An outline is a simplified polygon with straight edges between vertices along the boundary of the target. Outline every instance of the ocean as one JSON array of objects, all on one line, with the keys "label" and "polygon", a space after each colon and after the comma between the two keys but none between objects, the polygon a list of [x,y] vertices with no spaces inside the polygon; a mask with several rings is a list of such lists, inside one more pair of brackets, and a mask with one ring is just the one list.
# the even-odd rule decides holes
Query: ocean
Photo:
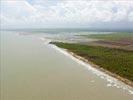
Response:
[{"label": "ocean", "polygon": [[[50,41],[57,41],[80,42],[84,38],[77,35],[82,34],[95,34],[96,32],[75,31],[50,31],[1,31],[0,35],[1,37],[0,41],[1,45],[0,52],[1,50],[1,63],[0,61],[1,69],[0,75],[1,95],[1,100],[132,100],[133,96],[133,88],[132,88],[117,80],[91,67],[91,65],[88,65],[70,55],[63,50],[53,45],[49,44]],[[84,41],[92,41],[87,39]]]}]

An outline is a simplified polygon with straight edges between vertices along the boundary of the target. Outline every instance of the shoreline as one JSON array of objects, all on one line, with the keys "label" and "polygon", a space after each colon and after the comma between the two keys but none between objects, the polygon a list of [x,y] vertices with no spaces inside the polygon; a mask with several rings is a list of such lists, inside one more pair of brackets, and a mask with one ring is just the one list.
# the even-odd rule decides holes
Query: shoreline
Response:
[{"label": "shoreline", "polygon": [[97,65],[92,62],[91,62],[84,58],[80,56],[79,56],[76,54],[67,49],[61,48],[53,44],[50,44],[52,48],[53,48],[67,56],[69,56],[71,59],[84,66],[89,70],[90,70],[95,74],[101,78],[107,81],[108,82],[107,86],[110,86],[123,89],[123,90],[127,90],[132,96],[133,94],[133,83],[127,79],[126,79],[122,77],[120,77],[120,76],[108,71],[105,69],[101,68]]},{"label": "shoreline", "polygon": [[71,55],[80,60],[82,60],[82,61],[87,63],[98,70],[99,70],[105,73],[105,74],[109,74],[108,75],[113,77],[117,79],[130,86],[133,87],[133,83],[129,80],[120,76],[105,69],[101,67],[100,67],[92,62],[90,61],[89,61],[83,57],[79,56],[73,52],[71,52],[71,51],[66,49],[66,52],[70,53]]}]

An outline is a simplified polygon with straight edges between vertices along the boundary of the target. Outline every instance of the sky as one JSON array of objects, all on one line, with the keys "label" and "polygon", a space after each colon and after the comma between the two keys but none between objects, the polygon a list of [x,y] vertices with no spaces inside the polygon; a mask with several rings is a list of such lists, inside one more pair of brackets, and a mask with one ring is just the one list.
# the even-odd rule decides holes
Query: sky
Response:
[{"label": "sky", "polygon": [[108,28],[113,29],[124,29],[122,28],[129,29],[133,29],[133,0],[1,0],[0,3],[0,20],[1,28],[63,28],[77,28],[75,27],[82,28],[100,28],[104,29]]}]

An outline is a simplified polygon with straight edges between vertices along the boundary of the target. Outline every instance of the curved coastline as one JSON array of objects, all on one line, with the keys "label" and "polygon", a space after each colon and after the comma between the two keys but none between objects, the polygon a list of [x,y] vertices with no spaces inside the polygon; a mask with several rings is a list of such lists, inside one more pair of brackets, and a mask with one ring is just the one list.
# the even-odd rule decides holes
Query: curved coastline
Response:
[{"label": "curved coastline", "polygon": [[106,70],[102,68],[101,68],[97,65],[96,65],[80,56],[79,56],[76,54],[66,49],[60,48],[57,46],[53,44],[51,44],[49,43],[50,46],[60,52],[66,56],[70,57],[71,59],[82,65],[87,68],[87,70],[91,71],[93,73],[98,76],[102,79],[106,80],[108,83],[107,82],[107,87],[114,87],[119,88],[125,90],[130,94],[133,95],[133,83],[130,81],[117,75]]}]

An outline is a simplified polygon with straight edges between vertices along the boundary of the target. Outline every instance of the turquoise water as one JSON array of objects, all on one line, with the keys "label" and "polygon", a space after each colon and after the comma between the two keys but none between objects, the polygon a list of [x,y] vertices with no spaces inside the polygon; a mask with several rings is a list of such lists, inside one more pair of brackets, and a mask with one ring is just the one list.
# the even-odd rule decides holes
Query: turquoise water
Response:
[{"label": "turquoise water", "polygon": [[107,85],[107,81],[94,74],[90,71],[89,71],[83,66],[79,64],[70,58],[71,57],[66,56],[50,46],[50,45],[43,43],[45,42],[40,39],[40,37],[44,37],[43,35],[39,34],[20,34],[20,32],[1,32],[1,64],[0,62],[1,68],[0,78],[1,88],[1,100],[132,100],[133,96],[128,92],[125,90],[114,87],[108,87]]}]

